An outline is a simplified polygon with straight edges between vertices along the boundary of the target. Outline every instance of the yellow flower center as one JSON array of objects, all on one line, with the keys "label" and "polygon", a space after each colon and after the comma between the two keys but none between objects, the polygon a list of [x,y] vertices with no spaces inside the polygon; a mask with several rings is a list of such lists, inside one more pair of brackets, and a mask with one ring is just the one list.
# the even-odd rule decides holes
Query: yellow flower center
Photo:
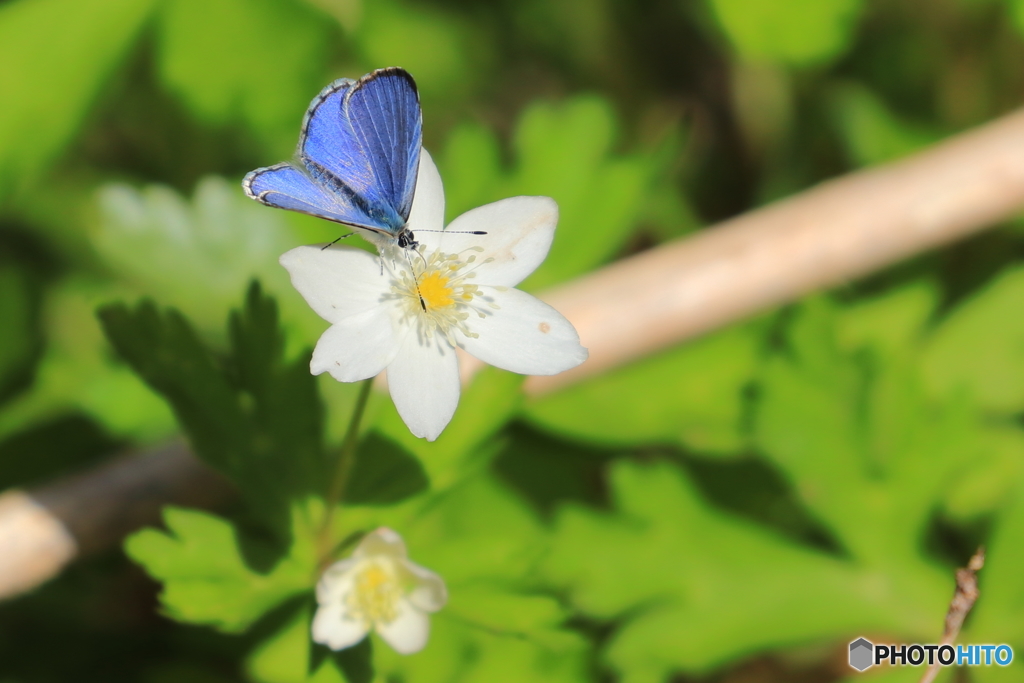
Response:
[{"label": "yellow flower center", "polygon": [[349,607],[354,616],[361,619],[369,625],[376,623],[390,623],[397,616],[399,600],[402,594],[402,590],[392,567],[385,567],[375,562],[360,570],[354,580],[354,590],[349,595]]},{"label": "yellow flower center", "polygon": [[[391,269],[392,279],[391,295],[403,309],[405,320],[416,325],[421,335],[428,339],[439,333],[453,346],[457,345],[456,332],[467,337],[478,337],[466,324],[471,314],[484,318],[486,309],[494,309],[498,306],[482,294],[478,286],[470,282],[475,276],[476,255],[447,254],[437,251],[428,254],[421,246],[415,256],[410,257],[408,253],[387,254],[383,257],[385,265],[405,259],[409,269]],[[465,250],[472,252],[483,251],[478,246]],[[491,262],[490,257],[482,262]]]},{"label": "yellow flower center", "polygon": [[423,275],[419,282],[419,292],[424,308],[429,309],[438,309],[445,308],[454,304],[453,294],[455,289],[449,285],[449,278],[436,271],[431,271]]}]

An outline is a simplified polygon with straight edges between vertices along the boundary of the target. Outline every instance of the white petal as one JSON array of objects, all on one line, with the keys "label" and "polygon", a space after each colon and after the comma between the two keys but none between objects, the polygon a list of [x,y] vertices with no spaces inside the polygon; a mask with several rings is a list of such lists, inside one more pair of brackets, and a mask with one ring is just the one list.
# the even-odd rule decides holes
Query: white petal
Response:
[{"label": "white petal", "polygon": [[373,308],[337,321],[319,338],[313,353],[310,366],[311,374],[318,375],[328,371],[337,381],[352,382],[376,376],[390,364],[398,352],[404,334],[408,334],[407,328],[394,325],[392,316],[394,306],[378,305]]},{"label": "white petal", "polygon": [[397,356],[387,369],[387,378],[390,394],[401,417],[414,435],[432,441],[437,438],[451,419],[457,405],[460,390],[457,358],[454,349],[445,341],[438,339],[424,340],[414,330],[406,336]]},{"label": "white petal", "polygon": [[438,233],[424,233],[424,238],[416,231],[441,231],[444,226],[444,215],[445,201],[442,181],[436,166],[426,149],[421,149],[421,153],[416,186],[413,202],[407,223],[407,227],[413,232],[416,239],[422,242],[433,234],[436,241]]},{"label": "white petal", "polygon": [[389,290],[389,278],[382,274],[378,258],[365,251],[344,246],[325,249],[315,246],[304,246],[290,250],[280,257],[279,262],[288,270],[293,285],[316,313],[329,322],[334,323],[344,318],[379,306],[381,299]]},{"label": "white petal", "polygon": [[314,617],[311,630],[313,640],[334,650],[338,650],[353,646],[362,640],[366,636],[368,629],[363,621],[348,618],[341,602],[335,602],[328,605],[319,607]]},{"label": "white petal", "polygon": [[549,375],[558,373],[579,365],[588,357],[588,350],[580,345],[578,335],[572,324],[553,308],[521,290],[480,286],[481,295],[499,305],[499,309],[489,311],[483,319],[471,316],[466,322],[470,330],[478,334],[478,338],[460,338],[460,344],[466,351],[488,364],[520,374]]},{"label": "white petal", "polygon": [[353,558],[348,558],[333,564],[324,571],[316,588],[317,603],[324,606],[334,603],[340,603],[353,587],[354,579],[354,570],[360,560]]},{"label": "white petal", "polygon": [[400,654],[410,654],[420,651],[425,645],[429,635],[429,620],[426,614],[414,607],[409,601],[403,599],[398,602],[397,609],[397,617],[387,624],[379,623],[375,624],[376,629],[383,640]]},{"label": "white petal", "polygon": [[404,560],[407,556],[407,551],[403,540],[398,533],[386,527],[380,527],[366,534],[355,549],[353,556],[358,558],[383,555],[398,560]]},{"label": "white petal", "polygon": [[[485,250],[477,256],[478,281],[486,284],[512,287],[522,281],[542,263],[549,251],[558,219],[558,206],[551,198],[538,196],[521,196],[502,200],[473,209],[456,218],[445,230],[441,250],[450,253],[458,253],[472,246],[481,246]],[[460,231],[486,231],[486,235],[459,234]]]},{"label": "white petal", "polygon": [[444,582],[439,575],[421,566],[409,561],[404,561],[403,566],[415,586],[408,596],[409,601],[417,608],[426,612],[435,612],[442,608],[447,601],[447,590]]}]

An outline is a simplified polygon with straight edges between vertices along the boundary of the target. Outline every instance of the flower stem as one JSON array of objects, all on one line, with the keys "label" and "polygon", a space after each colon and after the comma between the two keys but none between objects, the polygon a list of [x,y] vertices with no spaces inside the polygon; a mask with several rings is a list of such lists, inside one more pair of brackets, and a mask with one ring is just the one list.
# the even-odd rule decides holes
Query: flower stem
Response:
[{"label": "flower stem", "polygon": [[343,497],[354,465],[359,436],[360,425],[370,394],[373,378],[368,378],[362,382],[360,389],[339,454],[325,501],[326,507],[320,536],[322,541],[326,543],[335,511]]}]

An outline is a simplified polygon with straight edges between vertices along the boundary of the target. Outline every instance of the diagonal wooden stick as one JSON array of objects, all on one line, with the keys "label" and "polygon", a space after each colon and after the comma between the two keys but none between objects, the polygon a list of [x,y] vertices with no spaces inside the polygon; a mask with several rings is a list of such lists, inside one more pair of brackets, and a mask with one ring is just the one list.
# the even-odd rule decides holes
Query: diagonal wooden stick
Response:
[{"label": "diagonal wooden stick", "polygon": [[588,362],[557,376],[529,378],[525,389],[533,394],[547,392],[797,298],[810,292],[841,284],[927,250],[977,232],[1018,212],[1024,204],[1024,110],[947,140],[902,161],[840,177],[707,230],[613,264],[551,292],[544,298],[571,319],[591,353]]},{"label": "diagonal wooden stick", "polygon": [[[904,160],[841,177],[696,234],[608,266],[544,295],[575,324],[592,357],[578,369],[552,377],[531,377],[524,386],[529,394],[549,392],[814,291],[841,283],[989,227],[1024,208],[1024,111],[1020,111],[949,139]],[[153,521],[162,502],[183,502],[196,491],[218,489],[212,474],[178,451],[127,459],[79,479],[59,483],[30,494],[14,491],[0,495],[0,599],[20,593],[50,578],[84,549],[108,546],[120,533]],[[471,359],[462,366],[467,378],[479,365]]]},{"label": "diagonal wooden stick", "polygon": [[92,471],[62,480],[28,493],[12,489],[0,495],[0,599],[20,594],[52,578],[68,563],[82,555],[109,548],[135,529],[158,520],[160,510],[167,502],[192,507],[210,507],[231,495],[228,483],[196,459],[183,442],[174,442],[141,454],[115,459]]}]

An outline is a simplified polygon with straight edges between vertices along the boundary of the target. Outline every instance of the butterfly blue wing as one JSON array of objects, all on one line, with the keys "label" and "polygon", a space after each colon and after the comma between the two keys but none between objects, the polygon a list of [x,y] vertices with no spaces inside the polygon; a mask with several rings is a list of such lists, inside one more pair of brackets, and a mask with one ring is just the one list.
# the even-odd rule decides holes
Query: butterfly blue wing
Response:
[{"label": "butterfly blue wing", "polygon": [[399,67],[374,71],[357,81],[340,79],[325,87],[309,106],[302,125],[298,153],[302,168],[286,163],[256,170],[245,176],[243,186],[248,196],[269,206],[293,210],[393,236],[401,230],[408,218],[415,189],[421,142],[421,116],[417,91],[412,77]]},{"label": "butterfly blue wing", "polygon": [[346,92],[343,103],[343,116],[349,121],[355,136],[369,163],[377,190],[388,205],[395,209],[404,224],[410,214],[417,177],[422,139],[422,121],[418,95],[414,80],[407,72],[399,68],[390,68],[376,71],[366,76]]},{"label": "butterfly blue wing", "polygon": [[257,169],[247,174],[243,181],[243,188],[248,196],[268,206],[301,212],[329,220],[376,231],[380,229],[374,223],[374,219],[365,212],[359,203],[351,200],[346,194],[333,192],[290,163],[285,162],[269,167]]},{"label": "butterfly blue wing", "polygon": [[323,89],[310,105],[303,120],[298,147],[298,156],[313,178],[328,187],[344,185],[354,194],[364,196],[372,190],[373,177],[368,161],[356,141],[349,121],[343,116],[342,109],[345,94],[356,82],[349,79],[339,79]]},{"label": "butterfly blue wing", "polygon": [[299,146],[299,157],[313,179],[335,191],[351,195],[379,230],[394,235],[404,226],[410,211],[418,167],[421,138],[421,117],[417,91],[412,77],[402,69],[390,68],[376,71],[336,89],[327,87],[310,107],[305,120]]}]

